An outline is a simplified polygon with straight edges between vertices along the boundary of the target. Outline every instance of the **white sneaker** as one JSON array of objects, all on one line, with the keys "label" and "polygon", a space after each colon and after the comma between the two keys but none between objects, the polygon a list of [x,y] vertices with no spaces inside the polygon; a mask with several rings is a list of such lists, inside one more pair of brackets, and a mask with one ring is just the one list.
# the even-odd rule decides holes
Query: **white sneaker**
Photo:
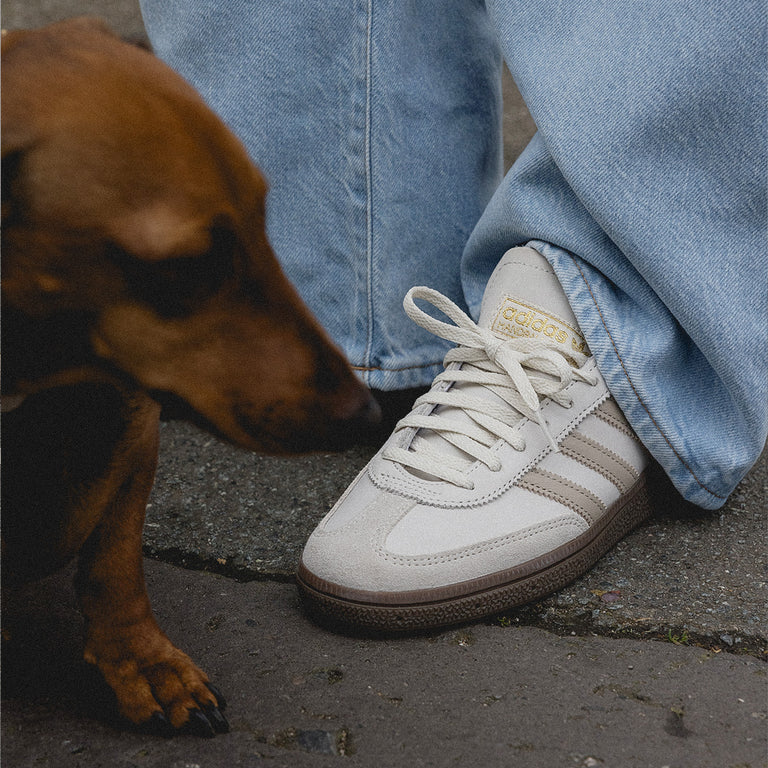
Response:
[{"label": "white sneaker", "polygon": [[[563,291],[547,261],[536,251],[526,247],[507,251],[487,285],[478,326],[445,296],[423,287],[412,288],[404,301],[409,316],[427,329],[458,344],[445,358],[446,369],[437,379],[309,538],[298,571],[298,584],[311,606],[345,624],[383,630],[403,630],[441,626],[489,615],[545,596],[584,573],[612,546],[651,513],[644,475],[649,457],[612,398],[579,329]],[[416,307],[414,298],[430,302],[457,325],[440,322]]]}]

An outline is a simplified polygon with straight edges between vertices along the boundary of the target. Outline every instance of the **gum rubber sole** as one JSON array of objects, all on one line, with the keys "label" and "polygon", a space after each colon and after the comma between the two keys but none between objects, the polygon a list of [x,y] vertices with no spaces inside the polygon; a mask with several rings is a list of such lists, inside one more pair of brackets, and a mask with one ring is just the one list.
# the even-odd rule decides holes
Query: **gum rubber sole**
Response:
[{"label": "gum rubber sole", "polygon": [[309,608],[323,618],[351,628],[387,632],[404,632],[437,628],[483,618],[542,598],[556,591],[586,573],[603,555],[651,514],[651,503],[644,474],[631,490],[626,494],[590,529],[572,541],[543,556],[506,571],[483,578],[446,587],[408,592],[364,592],[345,588],[317,577],[300,564],[297,575],[298,586]]}]

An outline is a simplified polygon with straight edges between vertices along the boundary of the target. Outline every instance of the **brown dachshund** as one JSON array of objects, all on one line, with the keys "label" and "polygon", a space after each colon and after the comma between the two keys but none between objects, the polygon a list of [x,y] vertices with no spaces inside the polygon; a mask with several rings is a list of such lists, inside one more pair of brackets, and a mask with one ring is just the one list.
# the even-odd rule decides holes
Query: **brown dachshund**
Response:
[{"label": "brown dachshund", "polygon": [[2,483],[4,584],[45,575],[79,554],[76,589],[86,621],[85,659],[96,666],[114,691],[120,715],[132,723],[169,734],[180,730],[208,735],[227,730],[222,698],[203,672],[162,634],[151,611],[143,580],[141,538],[145,507],[155,474],[161,394],[172,395],[213,432],[249,449],[289,452],[340,447],[376,420],[378,408],[285,279],[267,241],[264,227],[266,184],[242,147],[187,83],[148,52],[120,41],[97,21],[78,19],[35,31],[9,32],[2,41],[2,321],[4,418]]}]

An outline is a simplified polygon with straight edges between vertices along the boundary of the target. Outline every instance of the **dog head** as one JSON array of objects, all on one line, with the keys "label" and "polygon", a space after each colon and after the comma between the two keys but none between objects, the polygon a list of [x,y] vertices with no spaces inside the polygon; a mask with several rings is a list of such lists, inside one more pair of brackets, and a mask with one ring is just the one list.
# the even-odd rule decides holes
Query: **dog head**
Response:
[{"label": "dog head", "polygon": [[[24,355],[69,357],[69,364],[97,363],[125,373],[147,390],[173,394],[189,405],[214,431],[245,447],[278,452],[330,447],[354,425],[376,419],[377,407],[283,275],[265,235],[266,183],[240,143],[184,80],[147,51],[120,41],[98,22],[76,19],[36,31],[9,33],[3,39],[2,68],[3,112],[3,307],[23,323],[9,322],[3,333],[22,328],[28,338],[13,346],[12,367]],[[28,361],[16,378],[18,387],[36,366]]]}]

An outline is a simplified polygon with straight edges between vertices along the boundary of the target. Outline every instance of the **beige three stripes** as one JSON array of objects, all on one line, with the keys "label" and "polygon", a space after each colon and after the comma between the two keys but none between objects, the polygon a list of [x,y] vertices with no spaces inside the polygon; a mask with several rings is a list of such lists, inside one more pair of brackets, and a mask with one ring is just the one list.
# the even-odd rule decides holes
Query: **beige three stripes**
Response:
[{"label": "beige three stripes", "polygon": [[[594,494],[579,484],[543,469],[532,469],[524,475],[519,484],[522,488],[555,501],[571,509],[581,516],[591,525],[605,513],[606,505]],[[626,493],[638,480],[638,473],[631,465],[605,446],[574,430],[560,445],[563,454],[605,477],[616,487],[620,495]],[[621,412],[610,398],[597,408],[594,415],[620,432],[637,440]]]}]

